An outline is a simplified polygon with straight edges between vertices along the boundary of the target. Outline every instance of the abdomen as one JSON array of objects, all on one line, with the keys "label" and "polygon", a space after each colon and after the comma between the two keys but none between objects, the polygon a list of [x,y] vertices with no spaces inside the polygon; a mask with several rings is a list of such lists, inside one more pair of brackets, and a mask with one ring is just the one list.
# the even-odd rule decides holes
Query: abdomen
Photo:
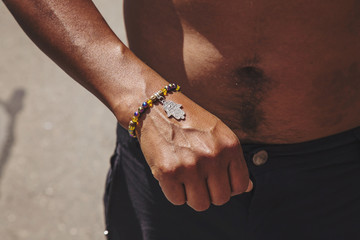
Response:
[{"label": "abdomen", "polygon": [[358,64],[360,56],[359,14],[355,10],[360,8],[356,0],[338,1],[266,1],[195,1],[175,1],[174,5],[166,1],[144,1],[140,7],[138,1],[127,1],[125,9],[129,12],[126,16],[130,47],[136,54],[169,81],[181,83],[184,93],[206,109],[216,115],[234,130],[241,139],[248,141],[280,143],[304,141],[328,135],[360,125],[360,68]]}]

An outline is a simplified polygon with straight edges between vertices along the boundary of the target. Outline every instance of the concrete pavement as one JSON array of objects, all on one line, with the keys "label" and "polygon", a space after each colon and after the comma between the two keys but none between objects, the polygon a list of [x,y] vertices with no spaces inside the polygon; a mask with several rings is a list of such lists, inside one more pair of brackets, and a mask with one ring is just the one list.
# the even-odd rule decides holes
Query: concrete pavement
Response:
[{"label": "concrete pavement", "polygon": [[[88,240],[103,239],[104,224],[102,198],[106,173],[109,165],[109,158],[114,148],[116,119],[112,115],[99,101],[71,79],[42,53],[35,46],[22,31],[3,4],[2,2],[0,8],[0,172],[0,240],[26,240],[62,240],[67,239]],[[94,1],[110,25],[123,41],[125,37],[122,19],[122,1],[109,0],[105,1]]]}]

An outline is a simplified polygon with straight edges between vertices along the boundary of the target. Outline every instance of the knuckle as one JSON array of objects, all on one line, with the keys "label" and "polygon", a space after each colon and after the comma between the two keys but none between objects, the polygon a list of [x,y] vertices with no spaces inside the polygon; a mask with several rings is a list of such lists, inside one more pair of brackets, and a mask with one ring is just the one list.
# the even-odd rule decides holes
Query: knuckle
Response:
[{"label": "knuckle", "polygon": [[196,170],[200,164],[201,161],[198,159],[189,159],[182,164],[182,168],[185,170]]},{"label": "knuckle", "polygon": [[231,149],[238,149],[240,147],[240,143],[237,137],[235,136],[233,137],[229,137],[227,141],[226,142],[226,148]]},{"label": "knuckle", "polygon": [[194,174],[198,173],[203,161],[201,159],[197,159],[193,158],[195,159],[188,159],[183,161],[179,163],[163,164],[157,166],[153,166],[151,169],[153,175],[157,180],[162,181],[160,180],[178,179],[182,178],[185,176],[189,176],[189,174]]},{"label": "knuckle", "polygon": [[237,137],[235,136],[233,137],[227,137],[216,144],[212,147],[207,149],[202,152],[202,155],[205,159],[210,160],[215,160],[222,156],[227,155],[230,153],[234,153],[234,151],[238,151],[241,146],[239,141]]},{"label": "knuckle", "polygon": [[216,159],[219,155],[221,151],[220,150],[218,147],[213,147],[215,148],[209,149],[203,153],[203,156],[208,159]]},{"label": "knuckle", "polygon": [[159,181],[163,181],[164,180],[164,176],[161,174],[162,173],[156,170],[153,170],[152,173],[153,177],[157,180]]},{"label": "knuckle", "polygon": [[152,169],[152,173],[154,177],[155,178],[160,181],[163,180],[168,179],[174,177],[176,173],[176,169],[172,168],[169,166],[159,166]]}]

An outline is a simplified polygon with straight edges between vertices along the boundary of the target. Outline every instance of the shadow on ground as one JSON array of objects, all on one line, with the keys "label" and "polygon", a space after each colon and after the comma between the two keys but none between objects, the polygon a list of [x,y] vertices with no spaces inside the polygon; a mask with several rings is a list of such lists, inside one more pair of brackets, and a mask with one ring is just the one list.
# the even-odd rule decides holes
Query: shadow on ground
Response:
[{"label": "shadow on ground", "polygon": [[[15,143],[15,129],[17,121],[18,115],[23,108],[24,104],[25,90],[21,88],[14,90],[14,91],[9,99],[5,101],[5,100],[0,99],[0,106],[3,107],[9,118],[8,125],[5,130],[5,136],[2,147],[0,145],[0,182],[1,184],[1,179],[3,175],[4,169],[8,161],[13,147]],[[1,198],[1,193],[0,196]]]}]

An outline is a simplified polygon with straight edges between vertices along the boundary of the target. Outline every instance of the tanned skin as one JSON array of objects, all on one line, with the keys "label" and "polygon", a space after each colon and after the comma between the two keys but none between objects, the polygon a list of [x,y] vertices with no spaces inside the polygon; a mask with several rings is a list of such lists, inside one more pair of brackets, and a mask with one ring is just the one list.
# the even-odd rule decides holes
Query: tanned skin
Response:
[{"label": "tanned skin", "polygon": [[231,196],[252,190],[252,186],[239,142],[284,143],[295,143],[328,136],[360,125],[360,4],[358,0],[311,1],[307,0],[238,0],[155,0],[125,0],[125,17],[130,48],[125,47],[109,28],[90,0],[3,0],[24,30],[39,47],[72,77],[99,98],[114,114],[122,126],[126,127],[135,109],[146,99],[169,82],[176,82],[182,86],[183,93],[170,94],[167,98],[183,105],[183,109],[186,113],[186,120],[182,121],[167,118],[161,106],[156,105],[145,115],[137,129],[142,150],[153,173],[168,200],[174,204],[187,204],[198,211],[206,210],[210,204],[221,205],[227,202]]}]

